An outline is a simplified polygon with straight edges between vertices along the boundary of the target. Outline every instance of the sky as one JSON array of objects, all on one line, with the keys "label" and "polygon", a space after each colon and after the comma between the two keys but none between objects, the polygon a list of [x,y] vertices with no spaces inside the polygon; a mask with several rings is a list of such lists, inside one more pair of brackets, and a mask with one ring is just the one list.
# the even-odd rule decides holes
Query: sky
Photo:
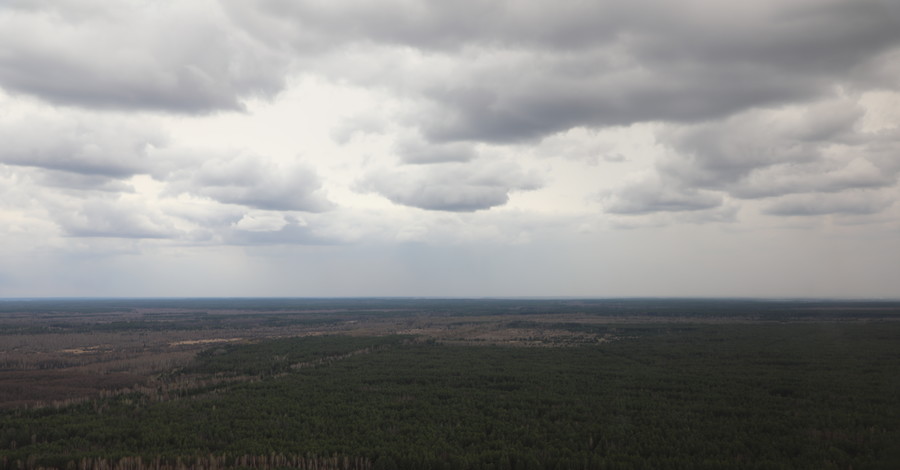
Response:
[{"label": "sky", "polygon": [[893,0],[761,0],[750,2],[639,0],[254,0],[0,0],[0,297],[389,296],[456,297],[761,297],[900,298],[900,2]]}]

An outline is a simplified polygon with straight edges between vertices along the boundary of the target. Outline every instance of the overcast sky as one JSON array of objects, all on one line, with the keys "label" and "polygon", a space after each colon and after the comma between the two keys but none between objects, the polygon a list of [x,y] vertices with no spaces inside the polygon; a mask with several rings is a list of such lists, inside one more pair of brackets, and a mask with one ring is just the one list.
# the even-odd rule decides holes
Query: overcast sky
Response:
[{"label": "overcast sky", "polygon": [[760,0],[749,2],[706,0],[341,0],[0,0],[0,297],[75,296],[662,296],[900,297],[900,3],[895,0]]}]

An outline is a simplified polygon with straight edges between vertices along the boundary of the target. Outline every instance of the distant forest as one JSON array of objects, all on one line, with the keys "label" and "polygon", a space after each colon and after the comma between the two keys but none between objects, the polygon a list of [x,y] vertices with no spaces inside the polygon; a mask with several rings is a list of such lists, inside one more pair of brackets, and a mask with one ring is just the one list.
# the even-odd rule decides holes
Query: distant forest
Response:
[{"label": "distant forest", "polygon": [[576,300],[300,299],[60,299],[0,301],[0,470],[300,468],[309,469],[431,468],[450,469],[691,469],[900,468],[900,302],[655,299]]}]

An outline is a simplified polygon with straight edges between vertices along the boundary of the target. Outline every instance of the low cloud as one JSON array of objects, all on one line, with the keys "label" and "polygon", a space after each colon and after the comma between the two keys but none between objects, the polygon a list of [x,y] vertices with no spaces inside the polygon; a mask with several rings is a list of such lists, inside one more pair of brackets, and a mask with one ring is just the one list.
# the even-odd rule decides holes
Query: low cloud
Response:
[{"label": "low cloud", "polygon": [[888,207],[883,201],[858,194],[876,194],[869,191],[896,186],[900,169],[895,159],[886,156],[900,151],[900,135],[893,130],[869,132],[862,128],[863,109],[851,98],[820,102],[808,107],[795,106],[770,109],[754,109],[723,120],[690,125],[670,125],[659,134],[659,141],[671,151],[657,164],[653,176],[622,188],[615,193],[606,210],[616,213],[676,212],[713,206],[727,196],[736,200],[768,199],[763,212],[772,215],[817,215],[833,213],[876,213]]},{"label": "low cloud", "polygon": [[721,193],[705,190],[672,186],[656,181],[644,181],[624,187],[607,199],[606,206],[606,211],[615,214],[645,214],[657,212],[678,212],[707,210],[721,206],[724,202]]},{"label": "low cloud", "polygon": [[[127,178],[140,173],[154,173],[158,161],[153,160],[152,150],[166,145],[167,139],[164,133],[150,122],[91,115],[47,115],[36,114],[13,120],[0,120],[0,139],[3,143],[0,153],[0,163],[71,173],[93,178],[99,183],[103,179]],[[91,179],[71,177],[73,184],[82,186]],[[64,177],[57,176],[56,183],[64,183]]]},{"label": "low cloud", "polygon": [[294,245],[329,244],[334,242],[334,240],[321,236],[302,218],[288,214],[255,212],[246,214],[236,223],[222,231],[223,240],[228,244],[239,245]]},{"label": "low cloud", "polygon": [[630,230],[637,229],[650,229],[674,225],[689,224],[693,225],[716,224],[731,224],[739,222],[739,215],[743,207],[733,201],[724,200],[721,204],[705,208],[695,203],[690,209],[674,211],[669,210],[649,211],[646,205],[641,212],[626,212],[616,213],[608,212],[604,219],[610,228]]},{"label": "low cloud", "polygon": [[447,163],[424,166],[406,166],[391,170],[380,170],[371,172],[359,185],[360,190],[378,193],[397,204],[429,210],[460,212],[468,212],[487,209],[506,204],[512,191],[524,191],[538,189],[542,183],[535,174],[527,173],[512,164],[475,164],[481,161],[468,164]]},{"label": "low cloud", "polygon": [[187,193],[212,199],[221,203],[241,205],[266,210],[321,212],[330,209],[333,205],[323,194],[321,181],[315,171],[310,167],[302,163],[282,164],[273,162],[265,158],[242,155],[244,156],[209,158],[194,168],[189,168],[173,173],[171,177],[168,192],[176,194]]},{"label": "low cloud", "polygon": [[867,215],[881,212],[893,205],[894,200],[879,192],[867,191],[853,191],[855,192],[837,194],[833,193],[803,194],[789,196],[770,204],[763,209],[763,213],[778,216],[816,216],[833,214],[856,215]]},{"label": "low cloud", "polygon": [[271,232],[281,230],[290,223],[283,214],[277,213],[264,213],[260,214],[246,214],[237,222],[232,226],[239,230],[251,232]]},{"label": "low cloud", "polygon": [[55,211],[55,220],[67,236],[74,237],[145,238],[155,239],[176,238],[181,234],[167,217],[139,202],[120,200],[94,200],[82,200],[73,208],[60,208]]},{"label": "low cloud", "polygon": [[457,142],[445,143],[429,143],[424,140],[418,135],[412,136],[402,136],[395,145],[395,150],[403,162],[407,163],[418,164],[453,162],[461,162],[470,161],[478,156],[472,145],[468,143]]},{"label": "low cloud", "polygon": [[864,112],[855,102],[848,100],[821,103],[816,106],[753,110],[722,120],[687,126],[673,126],[659,138],[676,152],[676,156],[661,164],[660,171],[689,184],[710,188],[716,187],[726,189],[746,178],[755,171],[781,165],[819,164],[831,146],[850,140],[855,132],[855,125]]},{"label": "low cloud", "polygon": [[103,175],[88,175],[61,171],[45,170],[41,171],[39,170],[34,172],[33,178],[35,183],[43,187],[57,188],[65,190],[88,191],[96,191],[112,193],[134,193],[134,186],[127,182],[117,179],[111,179]]},{"label": "low cloud", "polygon": [[[897,181],[896,175],[877,167],[869,159],[858,157],[843,156],[804,164],[781,164],[759,169],[746,176],[728,190],[735,197],[746,199],[756,199],[800,193],[835,193],[848,190],[878,188],[894,185]],[[848,162],[846,158],[854,158]]]}]

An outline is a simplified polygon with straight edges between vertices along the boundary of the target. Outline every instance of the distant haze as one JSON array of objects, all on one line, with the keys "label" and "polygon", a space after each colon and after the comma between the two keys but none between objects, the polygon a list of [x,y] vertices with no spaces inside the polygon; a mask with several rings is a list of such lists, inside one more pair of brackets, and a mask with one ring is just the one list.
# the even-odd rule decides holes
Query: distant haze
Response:
[{"label": "distant haze", "polygon": [[900,297],[900,2],[893,0],[769,0],[733,3],[709,0],[411,1],[195,1],[5,0],[0,9],[0,297],[89,296],[477,296]]}]

